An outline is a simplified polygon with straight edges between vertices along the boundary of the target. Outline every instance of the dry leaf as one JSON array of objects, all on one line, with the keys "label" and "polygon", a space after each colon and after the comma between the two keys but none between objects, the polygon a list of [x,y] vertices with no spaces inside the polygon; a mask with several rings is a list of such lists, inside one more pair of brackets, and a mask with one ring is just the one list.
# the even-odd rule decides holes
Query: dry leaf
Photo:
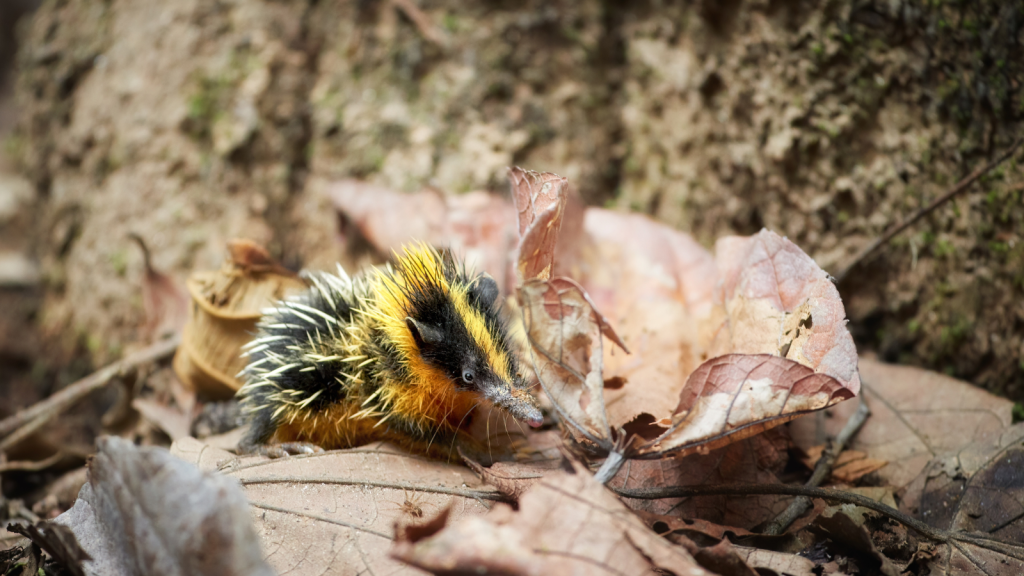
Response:
[{"label": "dry leaf", "polygon": [[[936,373],[916,368],[891,365],[864,358],[860,361],[860,371],[863,379],[865,400],[872,412],[866,424],[850,444],[849,448],[865,452],[871,459],[883,460],[889,463],[877,471],[880,482],[900,491],[916,477],[934,457],[957,450],[966,445],[1001,433],[1011,425],[1013,403],[964,382]],[[828,437],[834,437],[857,407],[855,403],[846,403],[831,409],[828,418],[824,413],[795,421],[790,426],[793,435],[804,450]]]},{"label": "dry leaf", "polygon": [[[845,450],[837,456],[832,468],[830,477],[835,481],[848,484],[852,484],[861,478],[884,467],[887,463],[886,461],[870,458],[866,453],[855,450]],[[822,444],[807,451],[807,456],[802,459],[804,465],[813,470],[827,445]]]},{"label": "dry leaf", "polygon": [[573,473],[559,472],[546,477],[522,496],[517,513],[505,505],[497,505],[485,516],[456,521],[433,535],[415,541],[405,540],[397,542],[394,551],[396,557],[426,570],[447,573],[494,573],[510,575],[585,574],[604,572],[623,574],[639,574],[654,571],[683,575],[708,575],[684,549],[672,545],[648,529],[614,495],[601,485],[581,466],[575,464]]},{"label": "dry leaf", "polygon": [[140,448],[120,438],[109,437],[98,439],[98,450],[90,465],[88,483],[84,486],[74,507],[54,520],[71,528],[82,547],[93,559],[85,563],[86,574],[106,576],[117,575],[270,575],[274,573],[263,560],[250,517],[246,500],[234,480],[204,473],[160,448]]},{"label": "dry leaf", "polygon": [[220,469],[222,473],[241,482],[250,502],[258,533],[269,562],[280,574],[295,571],[318,573],[329,570],[341,573],[419,573],[388,557],[396,524],[419,524],[449,508],[452,519],[485,513],[488,509],[480,497],[501,498],[496,492],[487,488],[465,467],[446,464],[411,455],[385,445],[335,451],[309,456],[270,460],[254,457],[237,458],[228,453],[208,447],[198,440],[188,438],[173,444],[172,451],[203,469]]},{"label": "dry leaf", "polygon": [[146,317],[144,328],[148,340],[155,341],[171,334],[180,332],[184,327],[188,314],[188,297],[180,284],[172,278],[156,269],[153,265],[148,247],[141,236],[132,233],[129,237],[138,244],[143,254],[144,266],[144,273],[142,287],[143,307]]},{"label": "dry leaf", "polygon": [[[34,525],[9,524],[7,531],[23,535],[49,554],[59,565],[73,576],[85,576],[86,572],[82,564],[92,559],[86,551],[82,549],[71,529],[64,525],[51,522],[38,522]],[[4,574],[8,573],[4,570]]]},{"label": "dry leaf", "polygon": [[1024,544],[1024,434],[1024,424],[1016,424],[1001,434],[970,444],[953,453],[941,456],[931,461],[922,473],[908,488],[902,506],[933,526],[943,529],[985,534],[1002,540]]},{"label": "dry leaf", "polygon": [[688,378],[668,431],[641,448],[642,454],[689,453],[708,450],[758,433],[808,412],[818,410],[852,397],[854,393],[834,378],[787,359],[766,354],[729,354],[711,359],[703,364]]},{"label": "dry leaf", "polygon": [[582,289],[573,282],[563,278],[549,280],[531,279],[521,286],[519,293],[527,336],[530,342],[530,358],[537,378],[559,414],[560,418],[578,441],[587,440],[598,446],[606,446],[611,436],[603,403],[602,346],[601,327],[596,314]]},{"label": "dry leaf", "polygon": [[609,422],[612,427],[623,426],[645,412],[656,421],[669,416],[678,404],[680,390],[687,376],[708,357],[704,352],[702,323],[707,323],[712,311],[716,274],[713,256],[689,236],[640,215],[619,213],[589,207],[579,237],[559,240],[580,245],[578,262],[558,263],[559,268],[567,268],[586,290],[596,307],[615,327],[630,351],[629,355],[607,349],[604,359],[606,380],[614,378],[625,384],[615,391],[605,390]]},{"label": "dry leaf", "polygon": [[435,246],[446,247],[462,257],[470,269],[489,272],[506,294],[514,288],[515,276],[510,269],[510,255],[515,245],[515,210],[508,201],[486,192],[478,191],[455,196],[446,196],[430,188],[415,194],[405,194],[356,180],[342,180],[331,185],[330,194],[342,221],[355,229],[383,256],[411,241],[422,241]]},{"label": "dry leaf", "polygon": [[[686,236],[646,220],[597,212],[584,225],[587,263],[581,285],[562,278],[549,279],[565,197],[565,187],[557,176],[511,169],[510,179],[519,210],[521,239],[518,267],[524,281],[518,293],[537,377],[575,438],[609,449],[612,428],[620,426],[646,442],[627,451],[631,456],[649,457],[707,451],[855,396],[859,390],[856,355],[839,295],[826,273],[792,243],[766,230],[750,238],[729,238],[719,241],[713,276],[707,255]],[[586,288],[590,283],[627,328],[621,340],[593,304]],[[619,343],[635,341],[636,357],[625,359],[602,347],[600,332]],[[626,383],[606,403],[603,390],[605,379]],[[613,420],[605,408],[615,404]],[[604,371],[604,361],[615,370]]]},{"label": "dry leaf", "polygon": [[514,167],[507,170],[511,185],[512,197],[517,209],[520,241],[516,260],[520,283],[533,279],[547,280],[552,277],[556,246],[567,200],[568,180],[552,173],[539,173]]},{"label": "dry leaf", "polygon": [[[779,482],[777,474],[785,467],[788,442],[784,435],[776,431],[769,432],[718,448],[705,455],[693,454],[685,457],[629,461],[609,484],[617,489],[630,489],[654,486],[674,486],[730,484],[770,484]],[[647,512],[684,518],[698,518],[721,525],[751,529],[774,517],[788,506],[789,497],[772,495],[752,495],[748,496],[704,496],[682,499],[636,500],[623,499],[630,508]]]},{"label": "dry leaf", "polygon": [[242,357],[241,348],[252,339],[262,310],[275,301],[306,289],[306,284],[293,273],[274,261],[262,247],[250,241],[236,239],[228,243],[228,256],[220,270],[194,272],[186,283],[192,300],[180,347],[174,358],[174,372],[185,386],[208,397],[224,399],[232,397],[241,385],[236,376],[246,365],[246,359]]},{"label": "dry leaf", "polygon": [[136,398],[131,401],[131,406],[147,420],[160,428],[174,441],[189,436],[190,424],[186,415],[179,410],[153,400],[145,398]]},{"label": "dry leaf", "polygon": [[759,574],[784,574],[788,576],[817,576],[814,563],[810,560],[799,555],[747,547],[734,546],[734,550],[752,567],[758,570]]}]

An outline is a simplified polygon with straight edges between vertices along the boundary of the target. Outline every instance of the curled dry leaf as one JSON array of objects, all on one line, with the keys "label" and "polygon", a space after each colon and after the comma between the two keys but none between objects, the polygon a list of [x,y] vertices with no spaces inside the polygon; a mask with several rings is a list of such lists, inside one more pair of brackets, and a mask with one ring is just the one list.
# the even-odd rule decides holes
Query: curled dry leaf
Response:
[{"label": "curled dry leaf", "polygon": [[263,247],[250,241],[236,239],[228,243],[228,257],[218,271],[202,271],[193,273],[186,283],[192,300],[182,338],[182,343],[174,358],[174,369],[179,379],[191,389],[211,398],[230,398],[241,385],[236,376],[247,363],[241,354],[241,347],[251,339],[263,309],[277,300],[305,289],[307,285],[293,273],[274,261]]},{"label": "curled dry leaf", "polygon": [[587,440],[597,445],[604,445],[610,436],[602,393],[603,384],[601,327],[597,315],[582,289],[572,281],[562,278],[549,280],[530,279],[520,288],[519,293],[527,336],[530,342],[531,361],[537,377],[563,422],[571,425],[567,427],[578,441]]},{"label": "curled dry leaf", "polygon": [[511,184],[512,198],[517,208],[520,240],[518,250],[517,267],[520,283],[533,279],[546,280],[552,277],[556,246],[566,205],[568,189],[568,180],[553,173],[539,173],[516,167],[508,169],[508,176]]},{"label": "curled dry leaf", "polygon": [[670,573],[682,576],[710,575],[686,551],[667,542],[649,529],[609,491],[580,466],[575,464],[573,472],[558,472],[547,476],[522,496],[517,512],[503,504],[497,504],[486,516],[466,518],[418,540],[404,539],[397,542],[394,549],[395,556],[418,567],[437,573],[491,573],[519,575],[611,573],[615,574]]},{"label": "curled dry leaf", "polygon": [[484,501],[505,498],[483,485],[469,469],[413,456],[387,445],[336,451],[307,456],[269,460],[257,457],[238,458],[226,452],[208,447],[198,440],[187,438],[171,446],[174,453],[204,469],[215,470],[240,482],[252,506],[252,517],[269,562],[279,573],[334,573],[419,574],[388,557],[396,525],[421,524],[447,510],[453,520],[487,512]]},{"label": "curled dry leaf", "polygon": [[273,575],[273,571],[263,560],[244,496],[233,479],[202,472],[192,465],[172,456],[162,448],[140,448],[121,438],[109,437],[98,440],[98,450],[90,465],[88,482],[82,489],[74,506],[54,521],[71,529],[92,560],[83,563],[87,575]]}]

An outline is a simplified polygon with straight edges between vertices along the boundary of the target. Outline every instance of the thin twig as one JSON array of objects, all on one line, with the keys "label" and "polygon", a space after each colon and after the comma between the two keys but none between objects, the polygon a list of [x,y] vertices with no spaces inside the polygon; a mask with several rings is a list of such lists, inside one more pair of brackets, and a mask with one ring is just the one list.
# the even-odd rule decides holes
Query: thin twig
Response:
[{"label": "thin twig", "polygon": [[424,38],[442,48],[447,47],[447,37],[440,29],[436,27],[429,16],[410,0],[392,0],[392,5],[402,11],[405,15],[416,27]]},{"label": "thin twig", "polygon": [[0,473],[11,471],[39,471],[48,468],[63,458],[65,454],[61,451],[58,452],[43,460],[37,461],[18,461],[0,462]]},{"label": "thin twig", "polygon": [[111,380],[124,374],[136,366],[161,360],[174,352],[180,343],[180,336],[173,337],[156,343],[107,366],[72,384],[30,407],[22,410],[0,422],[0,438],[4,438],[0,443],[0,451],[5,450],[22,440],[48,421],[61,413],[73,404],[93,391],[103,387]]},{"label": "thin twig", "polygon": [[718,485],[684,486],[630,489],[610,488],[622,497],[638,499],[654,499],[681,498],[716,495],[778,495],[803,496],[859,506],[873,510],[903,524],[929,539],[945,543],[964,542],[999,552],[1024,561],[1024,546],[1002,541],[986,536],[938,529],[871,498],[839,490],[775,484],[726,484]]},{"label": "thin twig", "polygon": [[250,505],[254,507],[286,514],[309,518],[328,523],[338,525],[377,536],[389,540],[393,540],[393,536],[378,531],[342,521],[306,512],[279,507],[260,502],[250,502]]},{"label": "thin twig", "polygon": [[399,489],[417,492],[444,494],[476,499],[508,502],[512,500],[506,495],[496,491],[476,490],[470,490],[432,486],[425,486],[400,482],[384,482],[361,479],[328,478],[312,476],[269,476],[247,479],[238,479],[242,485],[285,483],[328,484],[358,486],[365,486],[381,488]]},{"label": "thin twig", "polygon": [[323,452],[292,455],[282,458],[271,458],[224,468],[218,471],[225,474],[235,473],[246,469],[269,466],[284,462],[292,462],[299,459],[318,458],[342,455],[361,454],[371,454],[397,457],[418,460],[425,462],[434,462],[436,461],[419,455],[402,452],[393,452],[376,448],[372,449],[358,448],[353,449],[347,448],[345,449],[327,450]]},{"label": "thin twig", "polygon": [[925,207],[920,209],[901,222],[890,227],[887,231],[863,248],[852,260],[848,265],[835,274],[835,278],[838,283],[854,268],[881,246],[921,218],[934,210],[939,206],[966,189],[979,178],[996,167],[1010,157],[1024,141],[1024,138],[1018,138],[1008,149],[991,162],[977,169],[950,189],[935,199]]},{"label": "thin twig", "polygon": [[[828,478],[839,455],[844,449],[847,443],[861,427],[870,414],[870,411],[862,395],[859,406],[830,445],[824,452],[817,462],[811,477],[805,484],[806,487],[817,487]],[[784,532],[794,521],[805,513],[812,505],[811,499],[804,496],[795,498],[786,509],[767,525],[763,533],[767,535],[778,535]]]}]

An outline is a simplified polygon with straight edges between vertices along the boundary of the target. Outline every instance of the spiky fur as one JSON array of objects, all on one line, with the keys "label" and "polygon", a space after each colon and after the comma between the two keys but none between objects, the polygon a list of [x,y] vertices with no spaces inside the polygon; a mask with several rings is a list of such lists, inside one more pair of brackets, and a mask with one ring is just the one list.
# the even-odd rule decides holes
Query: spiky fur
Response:
[{"label": "spiky fur", "polygon": [[[243,372],[247,382],[239,392],[252,426],[241,447],[287,442],[308,442],[328,449],[352,446],[382,438],[437,455],[449,451],[449,444],[470,421],[475,407],[485,398],[508,410],[514,416],[539,424],[540,413],[526,388],[508,344],[507,332],[494,305],[496,286],[488,276],[472,276],[450,258],[421,243],[406,248],[392,266],[371,270],[363,276],[351,280],[339,266],[337,275],[319,272],[305,274],[312,287],[298,298],[282,301],[264,313],[257,337],[245,348],[250,362]],[[462,380],[469,371],[472,383]]]}]

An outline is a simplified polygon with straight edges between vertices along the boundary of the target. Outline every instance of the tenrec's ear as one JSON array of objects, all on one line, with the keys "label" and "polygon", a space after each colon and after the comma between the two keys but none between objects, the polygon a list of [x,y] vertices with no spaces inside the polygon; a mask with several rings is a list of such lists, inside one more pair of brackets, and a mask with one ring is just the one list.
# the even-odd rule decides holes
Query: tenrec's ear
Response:
[{"label": "tenrec's ear", "polygon": [[417,321],[411,317],[406,317],[405,321],[416,342],[417,346],[421,348],[438,344],[442,342],[443,336],[440,330],[433,326]]},{"label": "tenrec's ear", "polygon": [[482,274],[477,278],[473,289],[481,302],[486,307],[492,307],[497,299],[499,294],[498,286],[495,280],[488,274]]}]

